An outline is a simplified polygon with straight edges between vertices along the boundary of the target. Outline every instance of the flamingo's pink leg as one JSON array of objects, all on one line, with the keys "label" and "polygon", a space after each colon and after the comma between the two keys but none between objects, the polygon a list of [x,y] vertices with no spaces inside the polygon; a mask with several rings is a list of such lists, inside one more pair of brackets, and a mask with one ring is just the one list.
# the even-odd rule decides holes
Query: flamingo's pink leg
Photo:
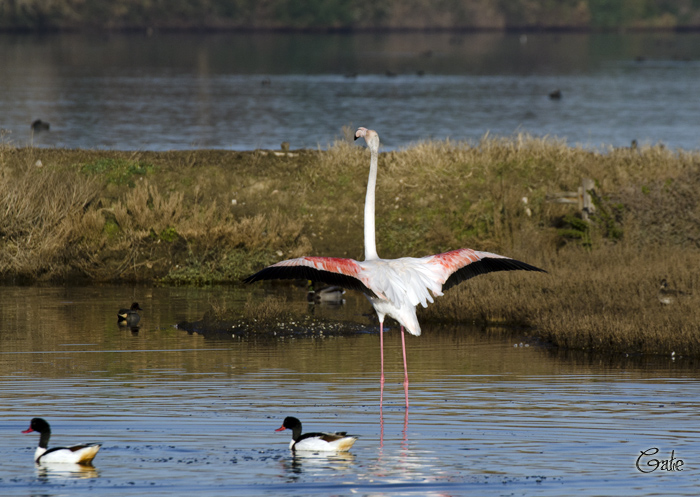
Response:
[{"label": "flamingo's pink leg", "polygon": [[405,327],[401,326],[401,332],[402,346],[404,366],[405,377],[404,382],[405,398],[406,404],[406,408],[410,407],[409,406],[408,395],[408,386],[409,384],[407,368],[406,351],[405,345],[404,328]]},{"label": "flamingo's pink leg", "polygon": [[383,341],[383,322],[380,322],[380,351],[381,365],[380,388],[380,411],[381,413],[383,398],[383,393],[385,380],[384,373],[384,364]]}]

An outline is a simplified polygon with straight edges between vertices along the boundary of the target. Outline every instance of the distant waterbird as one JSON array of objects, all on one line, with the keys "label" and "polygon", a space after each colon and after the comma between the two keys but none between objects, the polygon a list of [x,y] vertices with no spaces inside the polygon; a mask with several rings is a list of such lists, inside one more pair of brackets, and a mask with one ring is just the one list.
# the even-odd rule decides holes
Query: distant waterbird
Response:
[{"label": "distant waterbird", "polygon": [[659,302],[664,305],[669,305],[674,303],[680,298],[682,298],[690,294],[683,291],[675,289],[670,288],[666,279],[665,278],[661,280],[659,289],[657,295]]},{"label": "distant waterbird", "polygon": [[363,292],[373,306],[378,317],[380,326],[381,372],[380,383],[380,407],[383,397],[384,377],[383,324],[386,316],[392,317],[400,324],[404,367],[405,405],[409,407],[408,394],[408,380],[404,328],[413,335],[420,336],[421,330],[416,313],[416,307],[419,303],[424,307],[433,302],[433,297],[442,296],[444,291],[470,278],[490,272],[519,270],[545,272],[529,264],[496,254],[464,248],[419,258],[407,257],[396,259],[380,259],[377,253],[375,237],[375,194],[378,165],[379,136],[375,131],[360,127],[355,133],[355,139],[363,138],[370,151],[370,166],[364,213],[364,230],[365,260],[361,261],[345,258],[321,257],[303,257],[282,261],[267,267],[245,279],[246,283],[271,279],[307,279]]},{"label": "distant waterbird", "polygon": [[555,89],[549,93],[549,98],[553,100],[560,100],[562,97],[562,93],[560,89]]},{"label": "distant waterbird", "polygon": [[50,130],[50,124],[47,122],[40,119],[38,119],[33,121],[31,125],[31,129],[35,132],[48,131]]},{"label": "distant waterbird", "polygon": [[136,327],[140,320],[140,316],[137,311],[143,311],[142,310],[137,302],[134,302],[129,309],[123,308],[118,310],[118,323],[124,325],[132,327]]},{"label": "distant waterbird", "polygon": [[339,286],[326,286],[316,290],[313,282],[310,282],[309,290],[307,293],[307,301],[315,303],[321,303],[340,304],[344,302],[345,289]]}]

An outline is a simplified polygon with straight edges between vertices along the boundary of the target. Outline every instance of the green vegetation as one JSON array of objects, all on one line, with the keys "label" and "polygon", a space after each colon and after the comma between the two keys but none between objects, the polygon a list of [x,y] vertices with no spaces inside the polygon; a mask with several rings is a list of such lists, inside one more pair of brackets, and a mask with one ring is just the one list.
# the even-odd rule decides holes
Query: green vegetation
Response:
[{"label": "green vegetation", "polygon": [[[694,269],[700,266],[700,152],[672,151],[660,145],[596,151],[569,146],[564,142],[521,135],[507,138],[486,137],[477,143],[428,142],[380,155],[377,204],[377,243],[381,257],[418,256],[464,247],[504,254],[547,269],[548,274],[516,273],[478,277],[448,292],[418,316],[423,321],[479,321],[527,326],[550,343],[567,347],[640,353],[700,355],[700,274]],[[269,263],[306,254],[363,258],[363,207],[369,160],[366,148],[339,141],[327,151],[237,152],[203,150],[159,153],[20,148],[0,144],[0,278],[6,282],[138,281],[165,284],[233,283]],[[589,222],[583,221],[575,206],[547,201],[552,193],[576,190],[584,177],[595,179],[594,211]],[[660,305],[656,294],[662,277],[690,295],[671,305]]]},{"label": "green vegetation", "polygon": [[136,2],[129,0],[8,0],[0,3],[0,29],[74,29],[89,28],[112,29],[160,28],[171,29],[423,29],[540,29],[544,28],[565,29],[671,28],[700,26],[700,6],[697,1],[641,0],[562,0],[555,2],[547,0],[466,0],[434,3],[427,0],[372,2],[368,0],[349,2],[338,0],[317,0],[301,2],[293,0],[270,0],[262,3],[245,0],[171,0],[167,2]]},{"label": "green vegetation", "polygon": [[133,161],[122,158],[99,158],[92,162],[85,164],[80,167],[81,172],[88,174],[101,175],[103,179],[109,183],[113,183],[117,185],[125,185],[134,186],[134,180],[135,176],[145,176],[155,170],[152,165]]}]

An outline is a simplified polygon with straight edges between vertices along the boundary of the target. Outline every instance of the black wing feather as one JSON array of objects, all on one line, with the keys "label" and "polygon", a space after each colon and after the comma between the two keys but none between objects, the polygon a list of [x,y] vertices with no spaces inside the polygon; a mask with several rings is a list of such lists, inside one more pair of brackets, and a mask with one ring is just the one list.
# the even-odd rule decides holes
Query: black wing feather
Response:
[{"label": "black wing feather", "polygon": [[360,291],[371,297],[378,297],[375,293],[365,285],[358,279],[347,275],[323,270],[319,270],[308,266],[300,265],[298,266],[269,266],[254,274],[244,279],[244,283],[251,283],[261,280],[284,279],[303,279],[339,286],[347,289]]},{"label": "black wing feather", "polygon": [[469,264],[454,272],[443,285],[442,290],[444,291],[460,283],[473,277],[491,272],[520,270],[531,271],[546,272],[546,271],[526,263],[517,260],[506,258],[484,258]]},{"label": "black wing feather", "polygon": [[68,447],[54,447],[47,450],[38,458],[40,459],[50,453],[63,450],[70,450],[71,452],[75,452],[85,448],[89,447],[100,444],[82,444]]}]

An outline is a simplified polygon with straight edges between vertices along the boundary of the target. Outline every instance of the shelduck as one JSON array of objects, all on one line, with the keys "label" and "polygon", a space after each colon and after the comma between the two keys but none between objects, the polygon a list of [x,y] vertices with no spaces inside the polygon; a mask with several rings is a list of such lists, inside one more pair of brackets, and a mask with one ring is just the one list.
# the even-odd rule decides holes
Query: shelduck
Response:
[{"label": "shelduck", "polygon": [[292,417],[286,417],[283,422],[283,425],[274,431],[282,431],[286,429],[292,430],[292,438],[289,447],[292,451],[333,452],[337,452],[348,451],[358,438],[354,436],[347,436],[347,432],[325,433],[307,433],[302,435],[302,425],[299,419]]},{"label": "shelduck", "polygon": [[42,418],[33,418],[28,429],[21,433],[39,432],[40,436],[39,444],[35,452],[34,458],[36,463],[68,463],[75,464],[90,465],[100,448],[102,444],[86,444],[67,447],[55,447],[48,450],[48,445],[51,433],[50,424]]}]

